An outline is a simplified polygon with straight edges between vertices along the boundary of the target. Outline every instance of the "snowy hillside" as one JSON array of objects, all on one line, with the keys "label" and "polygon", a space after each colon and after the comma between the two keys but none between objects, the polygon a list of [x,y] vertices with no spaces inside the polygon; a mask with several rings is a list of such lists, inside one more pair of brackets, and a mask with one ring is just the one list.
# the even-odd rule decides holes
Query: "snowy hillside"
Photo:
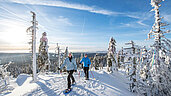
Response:
[{"label": "snowy hillside", "polygon": [[[84,77],[83,70],[73,74],[76,80],[76,84],[77,85],[73,86],[73,91],[68,95],[73,96],[73,95],[76,96],[136,96],[136,94],[129,92],[127,82],[128,81],[122,72],[122,71],[111,73],[113,74],[109,74],[105,71],[107,69],[96,71],[92,71],[93,75],[94,73],[95,80],[93,77],[90,71],[90,80],[86,81],[85,82]],[[15,87],[13,88],[15,89],[10,92],[9,91],[7,92],[0,95],[3,96],[1,95],[11,96],[41,96],[39,95],[46,96],[57,96],[61,95],[62,96],[64,95],[62,91],[67,88],[67,84],[66,78],[67,74],[60,74],[48,73],[50,74],[39,75],[38,77],[38,81],[35,83],[32,82],[32,77],[26,74],[20,74],[16,80],[11,80],[10,84],[12,85],[9,85]],[[80,72],[80,77],[78,74]]]}]

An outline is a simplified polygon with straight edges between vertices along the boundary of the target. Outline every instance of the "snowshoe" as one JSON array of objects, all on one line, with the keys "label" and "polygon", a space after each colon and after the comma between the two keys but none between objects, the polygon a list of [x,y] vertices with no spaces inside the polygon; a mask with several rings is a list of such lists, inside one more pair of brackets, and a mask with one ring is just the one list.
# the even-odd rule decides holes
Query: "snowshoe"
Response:
[{"label": "snowshoe", "polygon": [[72,88],[68,89],[66,89],[62,92],[65,94],[69,94],[72,90]]},{"label": "snowshoe", "polygon": [[74,82],[70,85],[72,86],[76,85],[76,82]]}]

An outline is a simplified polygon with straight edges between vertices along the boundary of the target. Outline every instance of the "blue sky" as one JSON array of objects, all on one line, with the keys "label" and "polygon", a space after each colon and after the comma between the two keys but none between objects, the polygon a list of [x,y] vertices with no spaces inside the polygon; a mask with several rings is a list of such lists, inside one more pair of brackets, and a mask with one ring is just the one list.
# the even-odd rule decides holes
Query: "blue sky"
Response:
[{"label": "blue sky", "polygon": [[[109,40],[112,36],[116,41],[118,50],[123,47],[125,42],[129,42],[131,40],[135,41],[136,44],[149,46],[152,42],[152,40],[146,42],[147,34],[150,30],[154,22],[154,12],[149,12],[152,8],[150,4],[150,0],[0,0],[0,46],[0,51],[11,52],[27,52],[24,50],[28,50],[29,46],[27,43],[29,41],[29,37],[27,36],[25,31],[31,24],[30,22],[32,18],[31,17],[30,11],[34,11],[37,15],[37,18],[39,30],[37,30],[37,49],[42,32],[47,32],[49,41],[49,49],[51,52],[55,52],[56,43],[60,43],[59,44],[63,50],[67,45],[70,51],[75,52],[86,52],[107,51]],[[165,17],[162,21],[166,21],[171,24],[171,0],[166,0],[160,4],[162,4],[160,10],[161,16]],[[170,33],[165,37],[171,38]],[[168,29],[171,29],[171,26],[168,26]]]}]

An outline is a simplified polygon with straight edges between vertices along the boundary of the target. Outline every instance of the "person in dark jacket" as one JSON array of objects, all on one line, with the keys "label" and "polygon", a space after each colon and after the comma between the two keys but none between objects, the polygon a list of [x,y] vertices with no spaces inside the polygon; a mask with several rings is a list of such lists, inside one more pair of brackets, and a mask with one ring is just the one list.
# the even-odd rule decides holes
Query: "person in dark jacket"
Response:
[{"label": "person in dark jacket", "polygon": [[91,63],[90,59],[86,56],[88,55],[86,53],[85,55],[80,62],[81,65],[83,62],[83,67],[85,75],[85,79],[88,80],[89,80],[89,67]]},{"label": "person in dark jacket", "polygon": [[68,90],[68,93],[71,89],[71,78],[72,80],[72,84],[75,84],[75,80],[73,76],[73,72],[76,72],[77,70],[76,60],[73,58],[72,53],[69,53],[69,56],[65,59],[63,64],[61,65],[60,70],[65,66],[66,66],[66,69],[68,73],[67,82],[68,80],[68,89],[66,89],[66,93]]}]

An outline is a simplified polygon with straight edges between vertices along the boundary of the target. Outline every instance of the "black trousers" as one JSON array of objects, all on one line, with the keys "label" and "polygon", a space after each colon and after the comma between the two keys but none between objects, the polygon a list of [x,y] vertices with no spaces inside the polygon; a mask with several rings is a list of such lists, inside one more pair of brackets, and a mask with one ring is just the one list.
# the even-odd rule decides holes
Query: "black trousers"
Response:
[{"label": "black trousers", "polygon": [[89,67],[84,67],[84,71],[86,79],[89,79]]},{"label": "black trousers", "polygon": [[75,80],[73,76],[73,74],[74,70],[70,70],[66,72],[68,72],[67,82],[68,80],[68,89],[71,88],[71,80],[72,78],[72,83],[76,81]]}]

